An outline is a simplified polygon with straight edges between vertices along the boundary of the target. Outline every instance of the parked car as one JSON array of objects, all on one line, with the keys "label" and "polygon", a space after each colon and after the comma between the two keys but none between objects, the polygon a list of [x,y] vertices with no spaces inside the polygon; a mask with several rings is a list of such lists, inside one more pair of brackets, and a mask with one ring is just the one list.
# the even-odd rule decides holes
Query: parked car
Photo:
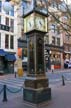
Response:
[{"label": "parked car", "polygon": [[71,68],[71,62],[69,63],[68,64],[68,68]]},{"label": "parked car", "polygon": [[68,68],[68,63],[64,63],[64,68]]},{"label": "parked car", "polygon": [[64,62],[64,68],[71,68],[71,61],[67,60]]}]

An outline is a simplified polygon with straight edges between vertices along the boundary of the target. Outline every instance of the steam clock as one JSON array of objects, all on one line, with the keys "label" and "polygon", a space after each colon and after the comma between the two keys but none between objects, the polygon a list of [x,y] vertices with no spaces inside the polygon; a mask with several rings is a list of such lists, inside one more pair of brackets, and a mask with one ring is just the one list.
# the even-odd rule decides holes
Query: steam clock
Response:
[{"label": "steam clock", "polygon": [[47,32],[47,13],[48,15],[47,8],[47,0],[25,0],[24,3],[25,4],[24,11],[24,33],[25,33],[27,37],[27,41],[28,55],[28,68],[27,75],[25,79],[24,86],[24,91],[23,96],[24,94],[24,100],[35,104],[47,101],[51,99],[51,88],[49,88],[49,85],[48,80],[45,74],[44,63],[44,37]]}]

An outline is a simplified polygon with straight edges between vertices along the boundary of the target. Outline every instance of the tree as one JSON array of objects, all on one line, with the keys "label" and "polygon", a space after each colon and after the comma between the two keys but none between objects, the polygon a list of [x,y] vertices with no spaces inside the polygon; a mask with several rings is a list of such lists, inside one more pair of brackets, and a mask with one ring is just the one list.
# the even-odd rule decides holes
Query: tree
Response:
[{"label": "tree", "polygon": [[[60,28],[64,31],[69,35],[71,35],[71,28],[70,30],[71,26],[71,10],[70,5],[66,4],[64,0],[63,1],[61,0],[54,0],[53,2],[50,0],[48,2],[48,12],[49,16],[50,16],[59,24]],[[67,21],[66,22],[61,20],[63,17],[67,17]],[[53,4],[53,8],[50,8],[50,5]]]}]

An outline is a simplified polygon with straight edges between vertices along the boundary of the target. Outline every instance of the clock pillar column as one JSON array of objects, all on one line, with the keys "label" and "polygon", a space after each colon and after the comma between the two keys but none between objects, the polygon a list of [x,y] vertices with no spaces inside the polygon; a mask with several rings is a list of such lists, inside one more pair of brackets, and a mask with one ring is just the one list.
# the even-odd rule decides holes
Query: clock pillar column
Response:
[{"label": "clock pillar column", "polygon": [[48,78],[46,77],[44,69],[44,38],[45,32],[41,32],[36,30],[34,30],[28,33],[26,33],[28,40],[27,44],[28,42],[28,67],[27,76],[24,83],[24,101],[26,101],[36,104],[47,101],[51,99],[51,88],[49,88]]}]

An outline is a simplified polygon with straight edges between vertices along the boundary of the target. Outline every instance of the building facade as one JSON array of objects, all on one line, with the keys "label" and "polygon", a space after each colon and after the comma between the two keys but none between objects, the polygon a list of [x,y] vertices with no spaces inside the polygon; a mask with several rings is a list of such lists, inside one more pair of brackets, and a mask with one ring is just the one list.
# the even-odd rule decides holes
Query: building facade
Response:
[{"label": "building facade", "polygon": [[53,1],[49,0],[48,3],[48,16],[49,14],[48,21],[48,32],[45,37],[44,42],[45,40],[45,57],[47,65],[48,68],[51,69],[62,69],[64,68],[64,64],[66,60],[69,61],[71,60],[71,38],[70,23],[71,20],[70,16],[70,12],[68,10],[69,6],[66,4],[65,4],[64,0],[63,2],[60,0],[55,0]]},{"label": "building facade", "polygon": [[[70,31],[68,34],[66,30],[68,30],[69,29],[67,25],[69,22],[69,17],[67,13],[67,8],[65,8],[65,6],[66,4],[60,0],[56,0],[52,1],[53,0],[48,0],[47,6],[48,10],[48,20],[47,24],[48,26],[47,30],[48,28],[48,33],[46,33],[44,40],[45,45],[45,49],[44,53],[45,57],[45,63],[48,69],[60,69],[64,68],[64,62],[67,58],[68,59],[70,60],[71,56],[71,40]],[[10,11],[8,15],[7,16],[10,17],[9,22],[7,17],[6,20],[7,18],[6,25],[10,26],[10,29],[14,29],[14,32],[9,31],[9,35],[13,35],[15,44],[12,44],[14,48],[15,49],[12,49],[10,43],[10,39],[9,42],[9,46],[8,48],[4,48],[6,52],[7,51],[13,52],[15,51],[18,59],[19,54],[18,56],[18,54],[19,48],[21,52],[21,55],[20,55],[23,60],[24,56],[24,51],[25,53],[27,49],[26,36],[24,34],[24,26],[23,22],[24,22],[22,17],[23,13],[23,8],[20,7],[22,7],[19,3],[16,7],[15,5],[14,13],[15,11],[15,16],[12,15],[8,16],[12,13]],[[13,21],[10,21],[11,19],[14,20],[14,28],[13,26]],[[9,40],[10,38],[12,36],[9,36]],[[3,45],[5,46],[5,41]],[[17,44],[16,45],[16,46],[13,45]],[[5,14],[4,11],[3,13]],[[3,22],[5,25],[4,21]],[[7,43],[8,45],[8,40]],[[12,28],[11,27],[12,24]],[[26,55],[27,57],[27,54]]]},{"label": "building facade", "polygon": [[[16,22],[14,15],[14,6],[13,9],[11,11],[7,12],[3,9],[3,6],[4,0],[1,0],[0,3],[0,48],[1,52],[0,56],[1,54],[0,59],[0,71],[4,73],[13,73],[14,71],[14,62],[16,59],[15,54],[16,56],[17,48],[17,36],[16,31],[17,33],[16,29],[15,20]],[[6,53],[4,55],[1,53]],[[3,68],[1,68],[2,66],[3,64]]]},{"label": "building facade", "polygon": [[60,25],[60,23],[58,23],[58,19],[60,18],[61,12],[59,9],[60,0],[56,1],[55,0],[53,1],[49,1],[48,6],[48,13],[49,17],[48,18],[48,33],[46,35],[44,41],[45,39],[45,48],[47,53],[46,58],[46,62],[49,70],[50,69],[59,69],[63,68],[63,39],[61,30]]}]

